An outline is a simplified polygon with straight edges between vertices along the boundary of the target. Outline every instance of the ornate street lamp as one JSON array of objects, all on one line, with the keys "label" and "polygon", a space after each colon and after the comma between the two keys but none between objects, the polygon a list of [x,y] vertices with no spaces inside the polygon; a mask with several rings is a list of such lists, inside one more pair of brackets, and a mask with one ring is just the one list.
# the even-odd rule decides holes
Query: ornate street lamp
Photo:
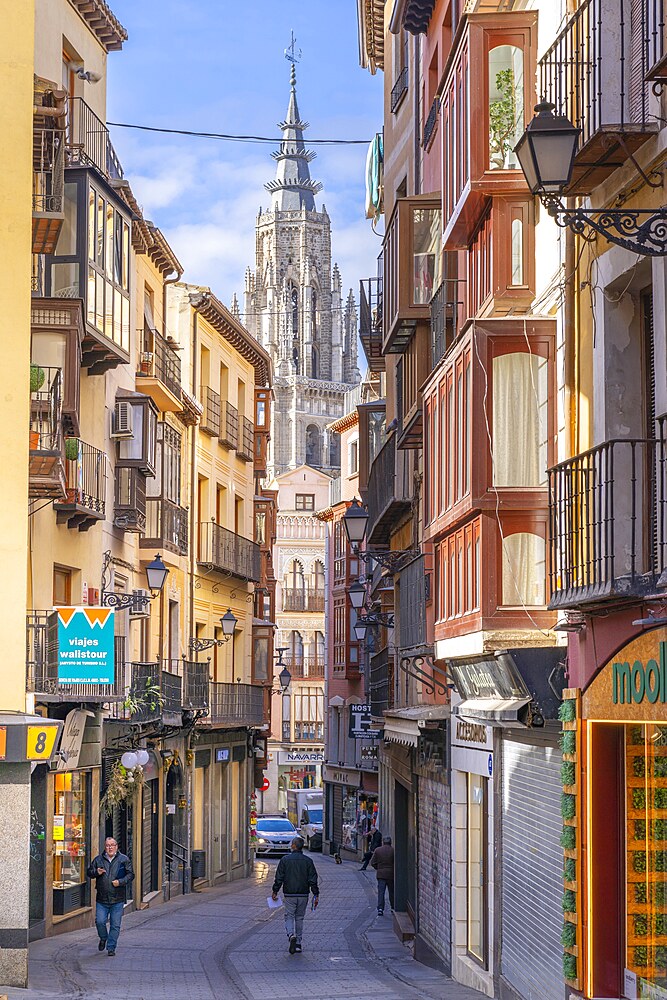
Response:
[{"label": "ornate street lamp", "polygon": [[367,547],[365,551],[360,551],[359,546],[365,536],[369,515],[358,499],[354,498],[342,518],[348,540],[356,556],[366,563],[375,562],[383,566],[391,572],[397,572],[401,566],[420,554],[418,550],[398,550],[372,549]]},{"label": "ornate street lamp", "polygon": [[343,520],[348,540],[353,545],[358,545],[364,540],[369,515],[358,499],[354,498],[343,516]]},{"label": "ornate street lamp", "polygon": [[107,568],[111,561],[111,551],[105,553],[103,572],[103,585],[101,597],[102,606],[123,610],[129,608],[140,608],[147,607],[151,601],[159,596],[163,589],[169,571],[158,552],[153,561],[146,566],[146,573],[148,588],[151,592],[150,596],[136,593],[129,594],[112,592],[104,590],[104,582]]},{"label": "ornate street lamp", "polygon": [[229,607],[227,612],[219,619],[223,633],[223,638],[201,639],[194,637],[190,639],[189,646],[190,650],[199,652],[215,646],[221,646],[227,643],[233,637],[238,620]]},{"label": "ornate street lamp", "polygon": [[[580,132],[565,116],[554,114],[554,105],[544,100],[535,107],[535,115],[514,149],[531,192],[538,196],[550,215],[560,228],[568,227],[576,234],[588,242],[593,242],[598,235],[639,255],[657,256],[667,255],[667,209],[603,209],[569,208],[560,200],[571,179]],[[656,188],[662,184],[651,180],[633,160],[648,185]]]},{"label": "ornate street lamp", "polygon": [[357,581],[348,588],[348,593],[352,607],[357,611],[361,610],[364,605],[366,598],[366,587],[361,581]]}]

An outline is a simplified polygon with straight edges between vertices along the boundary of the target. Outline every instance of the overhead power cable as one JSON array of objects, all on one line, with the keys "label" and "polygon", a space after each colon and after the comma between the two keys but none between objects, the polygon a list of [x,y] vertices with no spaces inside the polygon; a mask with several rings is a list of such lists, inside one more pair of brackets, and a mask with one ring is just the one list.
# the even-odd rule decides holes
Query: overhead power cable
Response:
[{"label": "overhead power cable", "polygon": [[[159,133],[179,135],[239,142],[279,144],[283,141],[294,141],[292,140],[284,140],[279,137],[274,137],[203,132],[183,129],[178,129],[140,125],[131,123],[107,122],[109,126]],[[368,145],[371,140],[367,139],[314,139],[308,138],[307,145]]]}]

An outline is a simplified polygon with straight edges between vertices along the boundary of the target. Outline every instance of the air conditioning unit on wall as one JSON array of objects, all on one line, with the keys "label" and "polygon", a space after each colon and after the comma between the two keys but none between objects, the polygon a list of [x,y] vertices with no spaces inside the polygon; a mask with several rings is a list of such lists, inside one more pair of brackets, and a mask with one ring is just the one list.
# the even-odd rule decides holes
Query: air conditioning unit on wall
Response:
[{"label": "air conditioning unit on wall", "polygon": [[133,436],[133,411],[130,401],[121,400],[116,402],[112,416],[111,438],[128,438]]},{"label": "air conditioning unit on wall", "polygon": [[[150,617],[150,605],[137,602],[131,605],[129,609],[129,616],[133,619],[141,619]],[[141,598],[143,597],[150,598],[150,592],[145,589],[133,589],[133,598]]]}]

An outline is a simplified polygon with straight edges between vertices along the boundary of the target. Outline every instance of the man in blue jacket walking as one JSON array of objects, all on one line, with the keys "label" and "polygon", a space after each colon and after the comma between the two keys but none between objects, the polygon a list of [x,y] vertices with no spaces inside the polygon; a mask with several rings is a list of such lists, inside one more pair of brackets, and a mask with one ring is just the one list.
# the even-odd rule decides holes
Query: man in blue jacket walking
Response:
[{"label": "man in blue jacket walking", "polygon": [[295,836],[291,843],[291,853],[283,857],[278,865],[272,889],[272,897],[274,901],[278,899],[278,893],[282,886],[283,892],[286,930],[289,940],[289,954],[302,952],[302,938],[304,918],[310,892],[313,894],[313,909],[319,904],[319,891],[317,871],[311,858],[303,855],[304,841],[300,836]]},{"label": "man in blue jacket walking", "polygon": [[132,862],[128,856],[119,852],[116,840],[112,837],[107,837],[104,852],[93,859],[87,870],[88,877],[96,880],[96,923],[99,939],[98,949],[102,951],[106,948],[109,956],[115,956],[117,942],[120,931],[123,912],[127,896],[126,888],[135,878]]}]

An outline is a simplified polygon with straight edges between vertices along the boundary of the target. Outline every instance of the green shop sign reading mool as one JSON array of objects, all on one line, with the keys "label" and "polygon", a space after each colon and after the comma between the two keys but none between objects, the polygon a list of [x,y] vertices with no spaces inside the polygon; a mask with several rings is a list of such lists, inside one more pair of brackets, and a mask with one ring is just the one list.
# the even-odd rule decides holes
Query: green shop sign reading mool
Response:
[{"label": "green shop sign reading mool", "polygon": [[637,659],[631,666],[628,662],[613,662],[613,704],[623,704],[640,703],[647,701],[651,704],[659,703],[663,704],[667,703],[667,642],[661,641],[659,645],[659,661],[650,658],[646,664]]},{"label": "green shop sign reading mool", "polygon": [[58,667],[58,684],[86,684],[113,685],[115,676],[114,661],[114,614],[112,609],[95,607],[65,607],[57,609]]}]

